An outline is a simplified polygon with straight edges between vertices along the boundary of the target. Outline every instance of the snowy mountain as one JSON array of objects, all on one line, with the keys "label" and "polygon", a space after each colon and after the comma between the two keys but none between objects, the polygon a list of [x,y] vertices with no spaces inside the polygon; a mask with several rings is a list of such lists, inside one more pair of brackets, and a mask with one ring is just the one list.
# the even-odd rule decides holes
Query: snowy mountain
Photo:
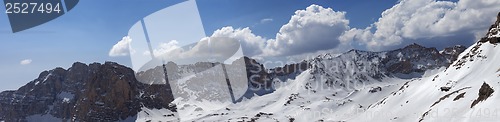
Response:
[{"label": "snowy mountain", "polygon": [[[426,48],[415,43],[404,48],[392,51],[382,52],[372,52],[353,50],[336,57],[326,54],[295,64],[290,64],[272,69],[265,69],[263,65],[252,59],[245,57],[235,61],[244,61],[249,85],[244,96],[238,100],[236,104],[225,100],[203,101],[219,97],[205,93],[221,90],[220,93],[225,93],[224,89],[205,89],[209,88],[217,88],[216,84],[207,84],[190,76],[188,80],[181,81],[177,80],[217,66],[218,63],[201,62],[191,65],[179,65],[169,62],[165,65],[171,78],[169,80],[178,79],[172,84],[147,84],[137,81],[137,79],[146,79],[157,80],[154,73],[158,73],[164,67],[158,67],[135,75],[131,69],[115,63],[107,62],[103,64],[95,63],[88,65],[76,62],[68,69],[59,68],[42,72],[38,78],[15,91],[5,91],[0,94],[0,119],[7,121],[113,121],[128,121],[169,120],[173,121],[204,120],[252,120],[256,117],[241,114],[251,112],[246,109],[256,109],[255,114],[259,116],[271,116],[274,111],[267,113],[260,113],[255,106],[265,106],[274,102],[283,110],[298,112],[303,109],[311,110],[311,101],[320,102],[324,99],[336,101],[328,104],[339,104],[353,100],[344,98],[359,90],[359,85],[380,86],[400,83],[400,76],[422,77],[423,72],[432,69],[447,66],[456,53],[449,52],[462,52],[464,47],[456,46],[440,53],[434,48]],[[186,96],[197,94],[193,97],[174,98],[171,91],[176,91]],[[381,91],[381,87],[370,88],[370,93]],[[408,62],[407,67],[400,67],[401,62]],[[217,68],[213,71],[209,70],[205,71],[209,73],[217,72]],[[248,106],[243,108],[233,107],[241,105]],[[284,116],[276,119],[291,119]],[[393,82],[388,82],[391,78]]]},{"label": "snowy mountain", "polygon": [[[364,85],[371,86],[370,93],[381,91],[380,85],[394,86],[403,78],[421,77],[425,71],[432,70],[449,65],[464,48],[459,46],[448,48],[440,52],[433,48],[428,48],[415,44],[403,48],[385,52],[373,52],[352,50],[336,57],[326,54],[295,64],[290,64],[272,69],[267,69],[255,60],[245,57],[235,61],[244,61],[249,83],[245,95],[234,104],[229,101],[219,100],[203,101],[209,98],[218,98],[213,96],[205,97],[211,91],[223,90],[215,93],[227,93],[222,89],[205,89],[209,88],[218,88],[217,84],[203,83],[204,81],[189,76],[205,71],[212,75],[222,69],[206,70],[216,66],[220,63],[201,62],[191,65],[178,65],[169,61],[165,66],[169,71],[169,80],[175,80],[174,84],[147,84],[137,81],[137,79],[149,79],[154,82],[159,82],[158,73],[164,69],[160,66],[135,75],[131,69],[115,63],[109,62],[102,64],[96,63],[88,65],[76,62],[69,70],[59,68],[42,72],[39,77],[17,90],[0,93],[1,120],[12,121],[36,120],[41,121],[124,121],[171,120],[175,121],[200,120],[226,120],[222,116],[226,116],[228,120],[251,120],[255,117],[239,114],[238,112],[247,113],[245,108],[232,107],[244,104],[263,106],[276,102],[283,109],[291,109],[296,112],[300,111],[292,109],[311,109],[315,107],[307,107],[313,102],[320,102],[326,100],[339,101],[328,104],[352,102],[352,99],[344,99],[356,91],[363,89]],[[178,98],[174,101],[173,91],[177,94],[184,94],[195,95],[195,98]],[[270,113],[257,113],[260,116],[271,116]],[[186,77],[190,79],[182,81],[178,80]],[[264,100],[270,96],[272,101]],[[269,102],[263,105],[262,101]],[[274,101],[280,98],[280,102]],[[172,100],[174,104],[169,104]],[[291,119],[286,117],[281,119]]]},{"label": "snowy mountain", "polygon": [[[347,121],[498,121],[498,109],[495,104],[500,98],[495,92],[500,83],[500,67],[496,67],[500,59],[495,53],[500,51],[497,43],[500,41],[499,30],[500,18],[491,27],[486,36],[463,52],[453,49],[459,46],[447,48],[439,53],[446,56],[444,61],[435,50],[430,53],[410,53],[419,52],[413,49],[418,45],[411,45],[405,48],[394,51],[384,52],[367,52],[353,50],[333,58],[329,54],[307,61],[311,67],[300,73],[294,78],[288,79],[277,85],[273,93],[252,98],[236,104],[227,105],[225,109],[215,111],[209,116],[197,118],[192,120],[213,121]],[[439,68],[440,64],[452,63],[446,67]],[[458,57],[450,58],[450,54],[460,54]]]},{"label": "snowy mountain", "polygon": [[[330,54],[324,54],[312,59],[306,60],[297,64],[291,64],[281,67],[270,69],[268,75],[273,83],[274,92],[265,95],[252,97],[235,104],[222,104],[217,107],[225,109],[213,110],[209,114],[194,116],[196,117],[188,116],[183,118],[193,118],[182,121],[256,121],[320,121],[331,120],[338,121],[349,120],[360,112],[365,111],[385,97],[390,95],[392,91],[397,91],[405,82],[429,76],[449,66],[460,52],[464,51],[465,47],[459,46],[455,46],[439,51],[434,48],[427,48],[416,44],[412,44],[403,48],[391,51],[379,52],[372,52],[356,50],[352,50],[333,58]],[[181,109],[185,106],[192,106],[188,103],[176,103]]]},{"label": "snowy mountain", "polygon": [[[334,99],[340,99],[356,89],[355,85],[366,84],[378,84],[387,79],[405,75],[417,77],[427,70],[447,66],[454,56],[452,52],[463,52],[462,46],[440,53],[434,48],[426,48],[416,44],[412,44],[404,48],[386,52],[372,52],[352,50],[337,57],[331,57],[329,53],[297,64],[291,64],[267,70],[255,60],[245,57],[236,61],[245,61],[249,86],[243,98],[238,99],[239,103],[235,104],[222,100],[216,101],[200,102],[207,99],[214,99],[219,97],[202,93],[207,93],[207,88],[219,88],[213,84],[206,84],[195,78],[182,82],[170,82],[175,84],[143,84],[136,79],[146,79],[156,80],[157,73],[164,67],[157,67],[145,72],[138,73],[137,78],[131,69],[109,61],[104,64],[95,63],[88,65],[76,62],[69,70],[59,68],[42,72],[38,78],[15,91],[5,91],[0,94],[1,98],[0,105],[0,119],[8,121],[22,121],[26,120],[49,121],[114,121],[147,120],[155,119],[160,120],[177,120],[186,118],[194,120],[204,118],[211,119],[207,116],[226,115],[230,113],[213,113],[220,109],[229,111],[228,106],[244,104],[250,101],[262,99],[261,97],[270,96],[284,92],[280,87],[299,86],[307,89],[290,94],[289,100],[283,104],[292,106],[294,97],[302,97],[297,93],[318,92],[313,86],[322,86],[336,90],[338,92],[328,94],[338,96]],[[191,65],[178,65],[169,61],[166,65],[169,72],[170,77],[177,80],[183,77],[189,76],[213,67],[218,63],[201,62]],[[186,96],[197,94],[195,99],[184,97],[175,101],[171,91],[176,91]],[[208,89],[210,91],[223,90],[216,93],[225,93],[224,89]],[[318,98],[306,98],[311,101]],[[168,104],[173,100],[175,104]],[[175,109],[176,105],[181,107]],[[338,68],[336,72],[333,68]],[[301,81],[291,81],[295,79]]]},{"label": "snowy mountain", "polygon": [[[498,109],[495,104],[499,99],[499,95],[495,94],[496,88],[499,84],[500,77],[499,68],[496,64],[500,59],[496,54],[500,49],[497,44],[498,36],[490,36],[498,33],[498,20],[485,37],[467,49],[460,55],[458,60],[454,62],[451,66],[429,77],[420,78],[407,81],[398,89],[369,107],[363,113],[372,113],[378,111],[383,111],[386,116],[380,116],[376,115],[378,120],[419,121],[498,121]],[[350,120],[365,120],[361,117],[354,117]]]}]

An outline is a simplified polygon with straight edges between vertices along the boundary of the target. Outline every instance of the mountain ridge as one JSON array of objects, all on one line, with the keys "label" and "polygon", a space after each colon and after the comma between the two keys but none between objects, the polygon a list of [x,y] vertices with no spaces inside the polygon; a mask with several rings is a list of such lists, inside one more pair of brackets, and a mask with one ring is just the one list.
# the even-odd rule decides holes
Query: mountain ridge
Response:
[{"label": "mountain ridge", "polygon": [[[159,94],[163,97],[147,97],[148,94],[152,95],[154,94],[158,95],[158,91],[171,89],[164,85],[148,86],[137,81],[134,76],[134,71],[128,67],[112,62],[86,64],[79,62],[75,62],[70,68],[66,69],[60,67],[40,73],[39,77],[17,90],[4,91],[0,93],[2,100],[0,104],[1,109],[0,114],[0,120],[12,121],[17,121],[24,120],[31,115],[48,115],[65,120],[87,120],[91,121],[93,120],[118,121],[133,117],[141,111],[141,107],[154,108],[169,108],[170,111],[176,111],[174,105],[164,103],[169,103],[174,100],[172,94]],[[315,61],[314,59],[297,64],[288,64],[284,66],[267,70],[264,66],[253,59],[245,57],[246,66],[248,71],[259,69],[258,73],[248,73],[247,76],[258,75],[257,79],[249,79],[257,82],[250,82],[250,88],[268,88],[260,91],[248,90],[244,99],[250,99],[254,94],[261,95],[272,93],[272,81],[276,79],[285,80],[289,78],[291,74],[297,75],[309,68],[310,63]],[[425,47],[413,45],[415,49],[425,49]],[[31,104],[26,104],[31,101],[44,101]],[[353,52],[358,53],[354,50],[345,53]],[[411,45],[400,49],[403,50]],[[329,57],[330,59],[342,56],[335,57]],[[116,106],[108,103],[114,103]],[[89,112],[94,110],[95,113]],[[270,81],[263,80],[270,79]]]}]

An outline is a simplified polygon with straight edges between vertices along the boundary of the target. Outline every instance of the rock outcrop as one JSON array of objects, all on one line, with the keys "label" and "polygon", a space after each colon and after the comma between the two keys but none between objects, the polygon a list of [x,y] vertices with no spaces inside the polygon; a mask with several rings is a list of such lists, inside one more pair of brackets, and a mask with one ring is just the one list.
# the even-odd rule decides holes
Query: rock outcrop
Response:
[{"label": "rock outcrop", "polygon": [[489,30],[486,35],[485,37],[481,38],[479,42],[489,42],[493,44],[495,43],[499,43],[500,41],[500,11],[497,16],[497,20],[490,26]]},{"label": "rock outcrop", "polygon": [[0,94],[0,120],[11,121],[25,121],[29,116],[36,115],[44,116],[49,115],[67,121],[114,121],[123,120],[130,117],[134,117],[143,107],[154,108],[169,108],[175,112],[175,106],[169,105],[173,98],[171,95],[160,92],[170,89],[164,85],[147,85],[139,82],[134,78],[134,73],[131,69],[113,62],[107,62],[103,64],[95,63],[88,65],[82,63],[76,62],[67,70],[60,68],[42,72],[37,79],[32,81],[15,91],[5,91]]}]

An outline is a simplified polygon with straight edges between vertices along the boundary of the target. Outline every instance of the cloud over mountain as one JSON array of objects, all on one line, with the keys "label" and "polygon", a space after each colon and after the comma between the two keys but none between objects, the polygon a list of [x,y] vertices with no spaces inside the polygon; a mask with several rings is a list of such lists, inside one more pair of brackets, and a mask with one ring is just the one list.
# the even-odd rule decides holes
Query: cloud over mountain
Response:
[{"label": "cloud over mountain", "polygon": [[288,23],[283,25],[277,34],[275,39],[266,39],[260,36],[253,34],[249,28],[234,28],[230,26],[219,29],[213,33],[212,37],[228,37],[237,39],[241,41],[245,55],[254,56],[275,56],[294,55],[328,49],[334,48],[341,44],[345,44],[345,42],[341,42],[338,38],[343,32],[349,30],[349,22],[345,17],[346,12],[337,12],[330,8],[325,8],[321,6],[313,4],[304,10],[297,10]]},{"label": "cloud over mountain", "polygon": [[[461,0],[457,2],[428,0],[402,0],[391,8],[384,11],[381,18],[370,27],[363,29],[354,28],[346,32],[341,38],[345,41],[354,41],[358,44],[364,46],[369,50],[381,50],[387,47],[404,45],[406,43],[420,42],[425,43],[443,43],[437,41],[448,41],[448,43],[461,43],[449,41],[466,41],[464,43],[471,43],[475,41],[484,34],[484,31],[494,19],[494,15],[499,11],[500,1],[494,0],[483,0],[479,1],[473,0]],[[457,39],[464,39],[462,40],[455,40]]]},{"label": "cloud over mountain", "polygon": [[500,1],[490,0],[479,1],[467,0],[461,0],[457,2],[428,0],[402,0],[392,7],[384,11],[379,19],[370,26],[363,29],[349,27],[349,21],[345,16],[346,12],[339,12],[332,9],[313,4],[304,10],[297,10],[288,23],[282,26],[274,39],[265,39],[257,35],[253,34],[249,28],[237,29],[230,27],[225,27],[213,33],[220,34],[221,30],[226,30],[226,36],[246,35],[253,38],[237,38],[243,41],[244,51],[249,52],[249,56],[290,56],[317,52],[324,50],[332,50],[340,52],[346,51],[351,48],[360,48],[363,50],[380,51],[393,48],[397,48],[412,43],[418,43],[430,45],[440,48],[453,44],[471,44],[484,34],[484,31],[495,18],[494,17],[500,7]]},{"label": "cloud over mountain", "polygon": [[[216,30],[210,37],[226,37],[236,39],[240,41],[245,56],[257,57],[294,56],[299,55],[310,54],[328,50],[339,53],[344,52],[352,48],[374,51],[380,51],[399,47],[413,43],[417,43],[442,48],[449,45],[457,44],[466,45],[471,44],[484,34],[484,31],[494,19],[495,14],[500,8],[500,1],[494,0],[484,0],[480,1],[470,0],[459,0],[458,2],[429,0],[401,0],[395,5],[381,13],[381,17],[376,22],[365,28],[350,28],[349,21],[346,17],[347,12],[341,11],[336,11],[331,8],[313,4],[302,10],[297,10],[291,17],[288,23],[284,24],[277,33],[275,37],[270,39],[254,34],[249,27],[243,28],[235,28],[231,26],[227,26]],[[125,46],[131,41],[124,39],[117,43],[109,53],[110,56],[126,56],[128,52],[128,46]]]},{"label": "cloud over mountain", "polygon": [[114,57],[121,56],[125,56],[129,55],[129,43],[133,40],[128,36],[126,36],[121,39],[123,40],[121,40],[115,44],[109,52],[109,56]]},{"label": "cloud over mountain", "polygon": [[282,26],[278,33],[276,35],[276,39],[268,40],[266,47],[264,51],[264,55],[268,56],[283,55],[294,55],[309,52],[334,48],[342,43],[338,38],[343,32],[349,30],[349,21],[345,17],[346,12],[337,12],[330,8],[325,8],[321,6],[313,4],[304,10],[297,10],[288,23]]}]

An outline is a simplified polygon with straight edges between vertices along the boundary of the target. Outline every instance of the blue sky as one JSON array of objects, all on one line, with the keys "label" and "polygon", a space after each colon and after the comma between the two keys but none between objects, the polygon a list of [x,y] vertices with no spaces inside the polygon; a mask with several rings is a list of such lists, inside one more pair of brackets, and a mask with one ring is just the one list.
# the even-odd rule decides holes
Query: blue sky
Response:
[{"label": "blue sky", "polygon": [[[3,59],[0,64],[0,75],[2,79],[0,90],[10,90],[15,89],[38,77],[39,72],[57,67],[69,68],[72,63],[77,61],[86,63],[112,61],[129,66],[131,65],[130,57],[126,56],[116,57],[109,56],[110,49],[127,34],[131,26],[142,18],[154,12],[180,2],[179,0],[81,0],[73,10],[54,20],[31,29],[12,34],[6,14],[0,14],[0,38],[3,43],[0,47],[0,55]],[[405,4],[394,0],[384,0],[380,1],[368,0],[351,1],[347,0],[315,0],[305,1],[273,0],[196,0],[206,35],[212,35],[214,31],[229,26],[236,30],[248,27],[254,35],[260,36],[268,40],[277,38],[277,33],[287,33],[279,30],[290,22],[291,18],[297,10],[304,10],[313,4],[318,5],[322,8],[331,8],[335,12],[345,12],[345,14],[338,13],[336,16],[346,17],[341,20],[348,20],[347,28],[341,33],[345,40],[340,45],[349,43],[346,47],[367,50],[374,50],[387,49],[400,47],[404,44],[422,40],[430,40],[421,43],[430,46],[443,47],[443,45],[458,44],[471,44],[478,33],[490,24],[491,18],[486,19],[481,26],[466,26],[453,30],[435,30],[435,32],[446,36],[422,36],[424,33],[415,29],[401,32],[401,40],[395,40],[391,44],[375,39],[384,37],[378,37],[375,30],[384,30],[385,25],[381,24],[377,26],[373,25],[382,17],[381,13],[397,4]],[[343,33],[360,34],[364,31],[373,34],[364,38],[358,38],[367,35],[349,36]],[[428,2],[421,6],[431,5],[437,2],[430,0],[419,0]],[[484,16],[490,16],[493,10],[498,8],[485,10]],[[447,40],[451,39],[465,39],[461,41],[445,42],[436,40]],[[459,33],[466,36],[449,35],[448,33]],[[31,60],[24,65],[19,62],[27,59]],[[479,30],[473,32],[467,31],[467,29]],[[393,8],[399,11],[406,8]],[[401,30],[408,29],[401,26]],[[5,10],[3,5],[0,10]],[[448,6],[453,8],[452,3]],[[417,0],[405,0],[409,1],[419,1]],[[414,22],[404,20],[404,22]],[[337,49],[341,51],[346,49]]]}]

